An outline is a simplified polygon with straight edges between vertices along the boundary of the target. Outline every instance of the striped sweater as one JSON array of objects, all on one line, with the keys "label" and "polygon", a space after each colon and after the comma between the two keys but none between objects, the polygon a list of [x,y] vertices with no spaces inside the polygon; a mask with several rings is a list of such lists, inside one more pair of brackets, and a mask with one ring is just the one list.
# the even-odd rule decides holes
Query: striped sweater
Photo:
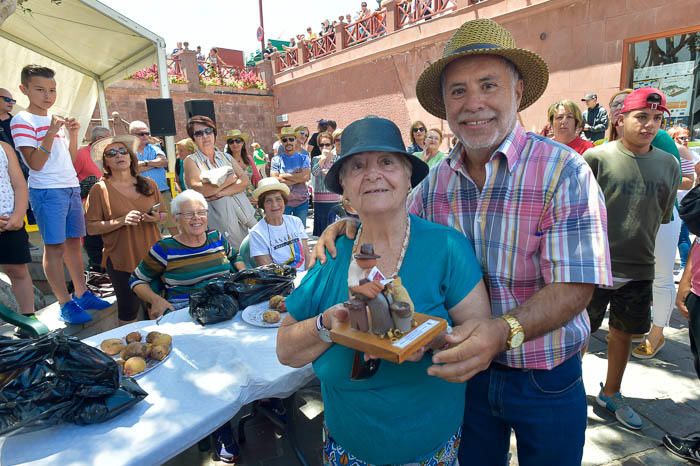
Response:
[{"label": "striped sweater", "polygon": [[132,274],[130,280],[131,289],[140,284],[147,284],[153,288],[165,288],[165,298],[176,306],[188,303],[190,294],[203,288],[206,284],[231,271],[232,265],[235,261],[236,252],[217,230],[209,230],[204,245],[197,247],[189,247],[170,237],[158,241],[150,250],[148,254],[140,263]]}]

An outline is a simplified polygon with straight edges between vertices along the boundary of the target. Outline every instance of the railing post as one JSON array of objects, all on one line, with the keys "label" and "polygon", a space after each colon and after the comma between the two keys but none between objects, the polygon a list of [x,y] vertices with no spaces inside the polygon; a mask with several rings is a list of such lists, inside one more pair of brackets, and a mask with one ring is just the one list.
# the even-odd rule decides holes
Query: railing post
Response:
[{"label": "railing post", "polygon": [[347,39],[346,23],[341,20],[336,24],[335,29],[335,46],[336,52],[342,51],[346,47]]},{"label": "railing post", "polygon": [[196,58],[196,52],[187,50],[179,54],[181,72],[188,83],[187,82],[188,91],[193,92],[200,92],[200,85],[198,64]]},{"label": "railing post", "polygon": [[298,52],[298,58],[297,56],[299,66],[309,62],[309,51],[306,40],[300,40],[297,42]]},{"label": "railing post", "polygon": [[256,64],[255,68],[257,69],[258,74],[262,79],[265,83],[268,90],[271,90],[274,83],[273,74],[273,62],[276,62],[278,52],[275,52],[270,58],[269,60],[264,60]]},{"label": "railing post", "polygon": [[272,55],[269,60],[271,64],[273,74],[277,74],[281,71],[280,68],[281,54],[279,51],[275,51]]},{"label": "railing post", "polygon": [[397,0],[383,0],[380,6],[386,10],[386,26],[387,34],[391,34],[397,30],[398,19],[397,4]]}]

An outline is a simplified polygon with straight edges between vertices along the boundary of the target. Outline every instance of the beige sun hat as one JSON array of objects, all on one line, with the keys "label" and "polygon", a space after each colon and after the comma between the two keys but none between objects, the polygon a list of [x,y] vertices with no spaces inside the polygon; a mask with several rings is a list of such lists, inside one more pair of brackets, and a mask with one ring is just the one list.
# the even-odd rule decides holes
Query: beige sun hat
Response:
[{"label": "beige sun hat", "polygon": [[444,49],[442,58],[429,66],[421,75],[416,85],[416,91],[419,102],[429,113],[442,119],[446,119],[445,105],[443,99],[441,77],[447,65],[453,61],[462,57],[477,55],[495,55],[503,57],[512,63],[518,70],[524,82],[524,91],[518,111],[522,111],[536,101],[543,93],[547,86],[549,75],[547,64],[539,55],[528,50],[517,48],[514,40],[509,31],[491,19],[477,19],[465,23],[453,34]]},{"label": "beige sun hat", "polygon": [[249,134],[238,129],[232,129],[234,130],[229,130],[226,134],[226,140],[239,138],[239,139],[243,140],[245,144],[248,144],[249,140]]},{"label": "beige sun hat", "polygon": [[122,143],[136,155],[138,151],[139,140],[136,136],[124,134],[126,135],[121,135],[103,138],[96,141],[91,145],[91,156],[93,160],[102,160],[105,148],[111,144],[116,143]]},{"label": "beige sun hat", "polygon": [[273,177],[267,177],[262,179],[258,183],[257,188],[253,191],[253,195],[257,200],[263,194],[270,191],[282,191],[287,197],[290,192],[288,185],[282,183]]},{"label": "beige sun hat", "polygon": [[285,137],[289,137],[292,136],[296,138],[298,138],[298,134],[295,128],[287,127],[282,127],[278,136],[280,140]]}]

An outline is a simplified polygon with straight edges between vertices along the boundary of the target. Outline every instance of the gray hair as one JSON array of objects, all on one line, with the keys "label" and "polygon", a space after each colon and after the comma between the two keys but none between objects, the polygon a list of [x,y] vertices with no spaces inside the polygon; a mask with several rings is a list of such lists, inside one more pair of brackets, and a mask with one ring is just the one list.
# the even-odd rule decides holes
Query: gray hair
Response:
[{"label": "gray hair", "polygon": [[129,126],[128,130],[130,134],[132,133],[137,129],[142,129],[140,128],[148,129],[148,127],[145,122],[138,120],[133,120],[129,125]]},{"label": "gray hair", "polygon": [[192,189],[187,189],[179,194],[172,200],[171,205],[171,215],[174,216],[180,213],[182,205],[188,202],[198,202],[206,209],[208,208],[208,204],[204,196],[200,193]]},{"label": "gray hair", "polygon": [[101,139],[110,135],[112,131],[108,128],[103,126],[96,126],[92,128],[91,133],[90,141],[93,143],[99,139]]}]

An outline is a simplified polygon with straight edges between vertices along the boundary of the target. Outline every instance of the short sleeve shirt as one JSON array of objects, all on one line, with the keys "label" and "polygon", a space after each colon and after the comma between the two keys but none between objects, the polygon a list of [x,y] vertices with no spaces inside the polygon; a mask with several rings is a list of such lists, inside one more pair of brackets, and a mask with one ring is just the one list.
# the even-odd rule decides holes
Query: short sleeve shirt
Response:
[{"label": "short sleeve shirt", "polygon": [[[302,152],[298,152],[291,155],[278,155],[273,157],[271,164],[271,173],[288,174],[294,174],[306,169],[310,170],[311,164],[309,154]],[[305,183],[298,183],[290,186],[289,200],[288,205],[294,207],[302,204],[308,200],[309,196],[307,188]]]},{"label": "short sleeve shirt", "polygon": [[[149,178],[155,181],[158,186],[158,191],[164,191],[168,189],[168,186],[166,178],[166,168],[151,168],[140,172],[142,176]],[[137,154],[138,161],[149,161],[156,160],[159,155],[164,155],[163,151],[158,147],[152,144],[147,144],[145,147],[143,152]]]},{"label": "short sleeve shirt", "polygon": [[[67,188],[80,186],[74,169],[64,128],[61,128],[54,138],[49,156],[43,167],[38,171],[29,167],[28,187],[36,189]],[[12,118],[11,125],[12,135],[17,149],[21,155],[20,147],[26,147],[37,148],[42,142],[51,123],[51,116],[43,116],[32,114],[26,111],[21,111]],[[22,155],[25,165],[29,165]]]},{"label": "short sleeve shirt", "polygon": [[[334,344],[313,362],[313,368],[321,382],[325,420],[331,436],[346,449],[371,464],[404,464],[422,460],[421,456],[438,449],[462,424],[465,384],[452,383],[427,375],[427,369],[431,364],[431,357],[426,354],[421,361],[399,364],[383,361],[374,377],[360,382],[349,379],[355,351],[338,344]],[[411,216],[411,234],[404,261],[398,273],[418,312],[451,320],[448,311],[468,295],[481,279],[481,271],[469,241],[454,230]],[[316,265],[309,270],[299,286],[286,300],[288,312],[298,321],[312,318],[334,305],[349,299],[347,284],[353,243],[344,236],[336,241],[337,251],[336,259],[329,258],[324,266]],[[440,238],[441,248],[435,248],[435,238]]]},{"label": "short sleeve shirt", "polygon": [[270,255],[274,264],[289,265],[300,271],[305,270],[306,257],[307,253],[302,241],[308,239],[303,223],[297,216],[283,215],[283,225],[270,225],[263,218],[249,232],[251,257]]}]

